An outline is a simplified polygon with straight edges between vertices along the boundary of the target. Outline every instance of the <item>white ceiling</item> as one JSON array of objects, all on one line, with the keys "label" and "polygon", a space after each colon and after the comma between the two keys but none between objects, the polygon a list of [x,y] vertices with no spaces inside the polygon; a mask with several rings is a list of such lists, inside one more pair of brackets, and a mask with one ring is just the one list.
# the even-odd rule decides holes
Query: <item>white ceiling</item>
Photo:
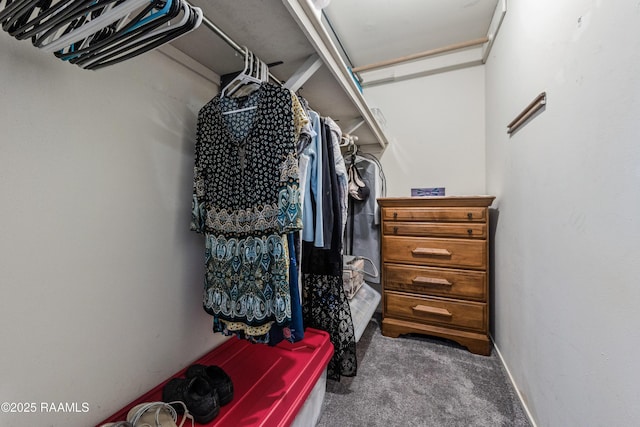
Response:
[{"label": "white ceiling", "polygon": [[498,0],[333,0],[324,10],[325,14],[335,31],[351,62],[353,68],[438,48],[479,38],[486,36]]}]

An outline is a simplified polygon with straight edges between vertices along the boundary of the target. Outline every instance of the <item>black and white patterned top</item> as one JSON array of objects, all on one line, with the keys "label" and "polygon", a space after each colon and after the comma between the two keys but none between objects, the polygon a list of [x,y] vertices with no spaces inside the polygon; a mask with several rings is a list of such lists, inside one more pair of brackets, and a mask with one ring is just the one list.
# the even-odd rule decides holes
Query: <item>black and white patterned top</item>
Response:
[{"label": "black and white patterned top", "polygon": [[[197,130],[194,175],[194,215],[191,227],[194,231],[237,236],[274,231],[281,233],[301,229],[298,163],[296,153],[297,136],[303,124],[304,113],[297,99],[289,90],[269,83],[263,83],[260,88],[248,96],[238,99],[216,96],[199,111]],[[223,112],[247,108],[247,110],[228,114]]]}]

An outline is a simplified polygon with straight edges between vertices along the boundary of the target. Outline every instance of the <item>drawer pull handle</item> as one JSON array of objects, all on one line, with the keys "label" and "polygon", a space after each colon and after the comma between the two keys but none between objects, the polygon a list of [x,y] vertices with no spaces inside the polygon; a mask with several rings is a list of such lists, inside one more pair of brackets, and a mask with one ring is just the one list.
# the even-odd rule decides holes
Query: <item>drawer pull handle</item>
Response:
[{"label": "drawer pull handle", "polygon": [[451,256],[451,252],[445,249],[433,248],[416,248],[412,250],[412,254],[415,255],[421,255],[442,256]]},{"label": "drawer pull handle", "polygon": [[468,229],[467,231],[469,235],[472,235],[473,234],[473,230],[472,229]]},{"label": "drawer pull handle", "polygon": [[393,215],[394,220],[397,219],[398,213],[396,212],[394,212]]},{"label": "drawer pull handle", "polygon": [[415,277],[412,281],[413,284],[426,284],[435,285],[448,286],[452,286],[452,283],[445,279],[439,278],[434,278],[418,276],[419,277]]},{"label": "drawer pull handle", "polygon": [[469,220],[472,220],[473,219],[473,215],[470,211],[468,214],[467,212],[467,216]]},{"label": "drawer pull handle", "polygon": [[421,305],[417,305],[413,307],[412,306],[412,310],[416,312],[427,314],[435,315],[452,318],[452,313],[450,312],[446,309],[427,306]]},{"label": "drawer pull handle", "polygon": [[398,228],[399,227],[395,226],[393,228],[393,233],[396,234],[398,233]]}]

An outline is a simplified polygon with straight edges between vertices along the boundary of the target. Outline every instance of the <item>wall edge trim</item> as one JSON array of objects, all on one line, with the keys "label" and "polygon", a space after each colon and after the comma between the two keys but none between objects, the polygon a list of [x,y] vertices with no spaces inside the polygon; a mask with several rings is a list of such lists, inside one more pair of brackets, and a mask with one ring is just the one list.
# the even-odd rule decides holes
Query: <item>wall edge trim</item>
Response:
[{"label": "wall edge trim", "polygon": [[496,343],[494,338],[493,338],[492,334],[489,334],[490,339],[502,365],[507,373],[509,379],[514,388],[519,399],[524,409],[526,415],[533,427],[538,427],[538,426],[528,406],[525,401],[515,380],[511,373],[511,372]]}]

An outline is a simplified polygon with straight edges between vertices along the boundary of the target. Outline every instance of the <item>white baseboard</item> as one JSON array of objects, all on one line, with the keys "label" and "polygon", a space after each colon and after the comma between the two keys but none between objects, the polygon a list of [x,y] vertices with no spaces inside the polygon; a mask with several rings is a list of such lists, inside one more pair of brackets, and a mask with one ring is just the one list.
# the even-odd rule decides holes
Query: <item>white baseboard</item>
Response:
[{"label": "white baseboard", "polygon": [[506,371],[510,381],[514,388],[521,403],[528,418],[530,422],[533,427],[537,427],[537,425],[517,385],[501,353],[492,336],[490,336],[494,348],[497,353],[500,360],[502,364]]}]

